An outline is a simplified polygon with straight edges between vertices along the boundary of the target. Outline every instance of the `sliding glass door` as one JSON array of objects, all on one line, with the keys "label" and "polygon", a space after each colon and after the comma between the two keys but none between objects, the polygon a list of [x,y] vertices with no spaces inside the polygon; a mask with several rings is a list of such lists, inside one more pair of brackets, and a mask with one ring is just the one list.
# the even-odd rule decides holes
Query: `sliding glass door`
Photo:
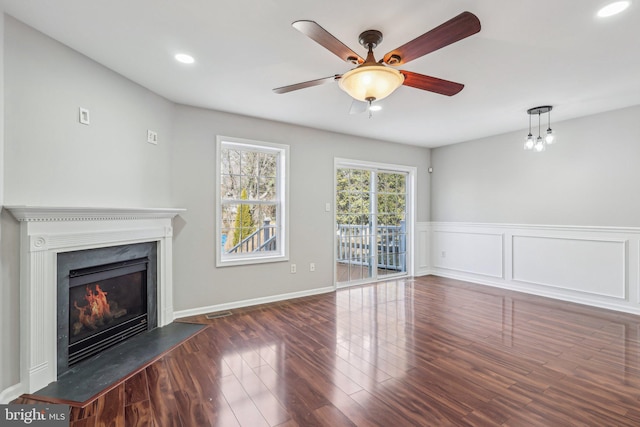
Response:
[{"label": "sliding glass door", "polygon": [[356,167],[336,162],[336,222],[335,226],[336,238],[335,254],[336,264],[336,286],[347,286],[406,274],[408,254],[407,233],[408,208],[409,204],[408,179],[409,174],[404,171],[386,170],[373,167]]}]

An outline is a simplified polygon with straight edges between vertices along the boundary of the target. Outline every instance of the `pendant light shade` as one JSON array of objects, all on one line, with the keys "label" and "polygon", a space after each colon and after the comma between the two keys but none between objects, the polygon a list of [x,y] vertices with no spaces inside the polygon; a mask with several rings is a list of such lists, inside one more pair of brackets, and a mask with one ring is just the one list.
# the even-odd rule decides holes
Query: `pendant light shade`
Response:
[{"label": "pendant light shade", "polygon": [[549,110],[548,115],[548,128],[546,132],[545,141],[546,144],[552,144],[556,142],[555,137],[555,135],[552,130],[550,124],[550,111],[552,110]]},{"label": "pendant light shade", "polygon": [[552,130],[549,128],[548,130],[547,128],[547,133],[545,137],[545,143],[549,145],[555,143],[555,136]]},{"label": "pendant light shade", "polygon": [[533,149],[535,144],[535,140],[532,134],[529,134],[526,139],[525,141],[524,148],[526,150],[531,150]]},{"label": "pendant light shade", "polygon": [[524,147],[525,150],[531,150],[533,149],[535,144],[535,140],[531,132],[531,115],[529,115],[529,132],[525,140]]}]

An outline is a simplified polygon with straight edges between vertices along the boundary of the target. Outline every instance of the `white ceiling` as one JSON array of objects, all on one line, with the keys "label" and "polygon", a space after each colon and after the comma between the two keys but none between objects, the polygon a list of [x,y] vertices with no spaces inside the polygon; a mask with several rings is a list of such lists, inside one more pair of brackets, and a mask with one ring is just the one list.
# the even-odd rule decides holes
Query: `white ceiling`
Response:
[{"label": "white ceiling", "polygon": [[[527,108],[553,104],[552,122],[640,104],[640,0],[620,15],[603,20],[594,15],[609,0],[540,0],[536,1],[488,0],[322,0],[3,0],[5,12],[147,88],[175,102],[407,144],[434,147],[528,128]],[[368,28],[382,31],[385,38],[376,51],[376,58],[467,10],[478,16],[483,29],[477,34],[404,65],[404,69],[466,84],[457,96],[447,97],[403,86],[381,102],[384,109],[369,120],[367,114],[349,115],[351,99],[334,83],[280,95],[272,93],[272,88],[343,73],[351,67],[293,28],[291,22],[302,19],[313,20],[364,57],[365,51],[357,42],[358,35]],[[178,64],[172,57],[177,52],[186,52],[197,58],[194,65]],[[561,125],[554,128],[561,135]]]}]

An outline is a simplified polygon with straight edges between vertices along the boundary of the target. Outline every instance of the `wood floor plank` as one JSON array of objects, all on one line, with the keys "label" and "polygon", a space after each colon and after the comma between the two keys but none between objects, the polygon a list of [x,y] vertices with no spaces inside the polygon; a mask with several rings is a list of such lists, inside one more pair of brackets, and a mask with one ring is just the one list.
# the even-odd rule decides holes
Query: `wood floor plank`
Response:
[{"label": "wood floor plank", "polygon": [[[167,370],[180,416],[180,418],[184,425],[209,425],[215,417],[216,410],[215,405],[216,401],[213,398],[212,390],[216,388],[213,381],[208,376],[205,370],[194,369],[193,359],[198,357],[189,351],[183,352],[177,351],[177,353],[166,359]],[[192,372],[202,372],[202,375],[193,375]]]},{"label": "wood floor plank", "polygon": [[142,369],[140,372],[125,381],[125,405],[130,405],[141,401],[145,401],[149,399],[146,371]]},{"label": "wood floor plank", "polygon": [[278,425],[290,419],[286,410],[277,398],[254,371],[250,364],[246,361],[242,354],[237,354],[228,355],[225,359],[236,377],[246,392],[267,422],[271,425]]},{"label": "wood floor plank", "polygon": [[96,426],[123,426],[125,423],[124,412],[125,403],[124,390],[124,384],[122,383],[97,399],[96,411],[95,415],[96,421]]},{"label": "wood floor plank", "polygon": [[90,416],[92,417],[84,418],[73,421],[70,422],[70,427],[93,427],[97,426],[96,417],[94,416]]},{"label": "wood floor plank", "polygon": [[[245,390],[239,380],[233,375],[227,376],[220,379],[220,386],[222,393],[227,401],[240,425],[242,426],[269,427],[268,423]],[[193,426],[198,424],[189,424]]]},{"label": "wood floor plank", "polygon": [[98,400],[97,399],[84,407],[71,407],[70,420],[77,421],[88,418],[95,418]]},{"label": "wood floor plank", "polygon": [[183,426],[178,413],[174,392],[171,386],[169,377],[164,358],[146,368],[149,392],[149,398],[154,421],[157,426]]},{"label": "wood floor plank", "polygon": [[332,405],[327,405],[319,408],[313,411],[313,415],[320,425],[327,426],[333,426],[354,427],[357,425],[352,422],[338,409]]},{"label": "wood floor plank", "polygon": [[135,402],[126,406],[125,407],[125,427],[154,427],[153,415],[151,409],[150,404],[148,400],[144,400]]}]

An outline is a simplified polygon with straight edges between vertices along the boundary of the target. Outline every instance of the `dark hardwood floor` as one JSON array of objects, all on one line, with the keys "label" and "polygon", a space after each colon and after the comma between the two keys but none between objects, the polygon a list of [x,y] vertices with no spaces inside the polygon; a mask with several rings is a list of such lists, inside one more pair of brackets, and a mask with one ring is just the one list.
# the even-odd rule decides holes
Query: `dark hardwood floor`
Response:
[{"label": "dark hardwood floor", "polygon": [[430,276],[411,280],[400,280],[345,289],[333,293],[234,311],[230,316],[209,320],[202,316],[184,320],[210,324],[206,329],[86,407],[72,409],[72,426],[284,426],[571,426],[640,426],[640,317]]}]

